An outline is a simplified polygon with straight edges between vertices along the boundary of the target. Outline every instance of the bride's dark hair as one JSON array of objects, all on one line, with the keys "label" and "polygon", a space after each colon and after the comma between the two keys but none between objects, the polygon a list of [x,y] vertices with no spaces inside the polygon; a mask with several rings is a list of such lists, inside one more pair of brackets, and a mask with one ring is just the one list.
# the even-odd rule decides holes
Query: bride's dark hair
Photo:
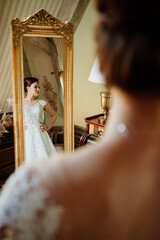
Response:
[{"label": "bride's dark hair", "polygon": [[40,82],[39,81],[37,78],[33,77],[25,77],[24,80],[24,89],[26,94],[27,92],[27,86],[29,86],[30,87],[32,83],[36,82]]},{"label": "bride's dark hair", "polygon": [[160,11],[160,6],[159,1],[133,0],[96,0],[96,6],[100,14],[96,30],[96,37],[98,45],[98,52],[101,70],[107,80],[107,84],[117,86],[129,93],[137,95],[148,94],[160,97],[160,33],[159,29]]}]

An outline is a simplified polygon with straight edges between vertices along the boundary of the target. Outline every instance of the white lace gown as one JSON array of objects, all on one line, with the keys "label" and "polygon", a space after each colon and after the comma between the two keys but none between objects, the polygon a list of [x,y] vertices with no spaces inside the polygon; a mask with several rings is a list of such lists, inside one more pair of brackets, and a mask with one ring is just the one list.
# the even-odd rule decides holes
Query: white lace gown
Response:
[{"label": "white lace gown", "polygon": [[32,106],[30,106],[26,104],[24,104],[25,124],[27,128],[25,131],[25,142],[26,160],[26,164],[30,164],[34,161],[41,160],[41,159],[45,160],[46,159],[50,156],[57,153],[54,146],[46,130],[43,133],[40,127],[40,122],[44,122],[44,107],[47,103],[46,101],[42,100],[38,102]]},{"label": "white lace gown", "polygon": [[[45,161],[45,166],[43,161],[36,162],[28,166],[24,164],[20,167],[18,171],[14,172],[9,178],[2,191],[0,194],[0,240],[49,240],[54,239],[55,232],[56,232],[60,225],[62,214],[63,216],[63,207],[60,205],[58,205],[52,200],[51,196],[50,191],[45,188],[45,184],[47,175],[46,174],[45,167],[48,163],[49,162],[54,164],[54,161],[47,160],[49,161]],[[38,171],[34,168],[34,164],[40,164],[42,171]]]}]

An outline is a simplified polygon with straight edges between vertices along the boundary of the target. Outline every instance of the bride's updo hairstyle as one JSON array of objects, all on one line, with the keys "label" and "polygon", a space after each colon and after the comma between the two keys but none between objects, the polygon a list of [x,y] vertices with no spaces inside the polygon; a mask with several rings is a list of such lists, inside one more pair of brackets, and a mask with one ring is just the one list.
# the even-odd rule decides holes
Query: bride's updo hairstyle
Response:
[{"label": "bride's updo hairstyle", "polygon": [[32,83],[33,84],[35,82],[39,82],[39,80],[37,78],[33,77],[28,77],[24,78],[24,89],[26,94],[27,92],[27,86],[30,87]]},{"label": "bride's updo hairstyle", "polygon": [[142,0],[96,0],[96,7],[99,13],[99,20],[96,29],[96,38],[98,45],[98,52],[101,70],[103,73],[107,81],[107,85],[112,86],[116,86],[134,95],[151,95],[160,97],[160,33],[159,29],[160,17],[160,2],[155,0],[150,1]]}]

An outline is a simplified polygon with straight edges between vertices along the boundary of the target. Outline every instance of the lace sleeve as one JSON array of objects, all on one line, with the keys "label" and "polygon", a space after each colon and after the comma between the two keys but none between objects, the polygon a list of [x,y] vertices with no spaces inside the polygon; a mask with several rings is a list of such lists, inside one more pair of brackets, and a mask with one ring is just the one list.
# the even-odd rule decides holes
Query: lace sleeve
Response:
[{"label": "lace sleeve", "polygon": [[44,100],[41,100],[39,101],[41,106],[44,108],[44,106],[48,103]]},{"label": "lace sleeve", "polygon": [[17,172],[11,175],[4,187],[1,193],[0,198],[0,239],[11,239],[6,237],[1,238],[4,233],[4,229],[11,229],[14,233],[14,239],[33,240],[37,239],[41,240],[52,239],[59,226],[63,210],[62,206],[58,206],[50,200],[50,194],[48,190],[43,187],[42,179],[40,174],[33,169],[25,166],[21,166]]}]

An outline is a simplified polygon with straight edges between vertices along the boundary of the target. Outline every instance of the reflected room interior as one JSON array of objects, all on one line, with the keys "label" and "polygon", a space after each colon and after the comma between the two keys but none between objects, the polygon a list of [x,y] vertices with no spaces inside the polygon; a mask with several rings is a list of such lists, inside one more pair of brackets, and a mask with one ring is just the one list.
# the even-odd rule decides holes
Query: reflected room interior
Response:
[{"label": "reflected room interior", "polygon": [[[35,77],[39,79],[40,87],[40,92],[39,99],[45,100],[54,110],[57,114],[57,119],[53,127],[48,132],[55,147],[57,152],[62,152],[64,149],[64,95],[63,72],[63,40],[59,38],[53,38],[31,37],[23,37],[23,61],[24,77]],[[50,119],[50,115],[45,111],[45,126],[49,123]]]}]

